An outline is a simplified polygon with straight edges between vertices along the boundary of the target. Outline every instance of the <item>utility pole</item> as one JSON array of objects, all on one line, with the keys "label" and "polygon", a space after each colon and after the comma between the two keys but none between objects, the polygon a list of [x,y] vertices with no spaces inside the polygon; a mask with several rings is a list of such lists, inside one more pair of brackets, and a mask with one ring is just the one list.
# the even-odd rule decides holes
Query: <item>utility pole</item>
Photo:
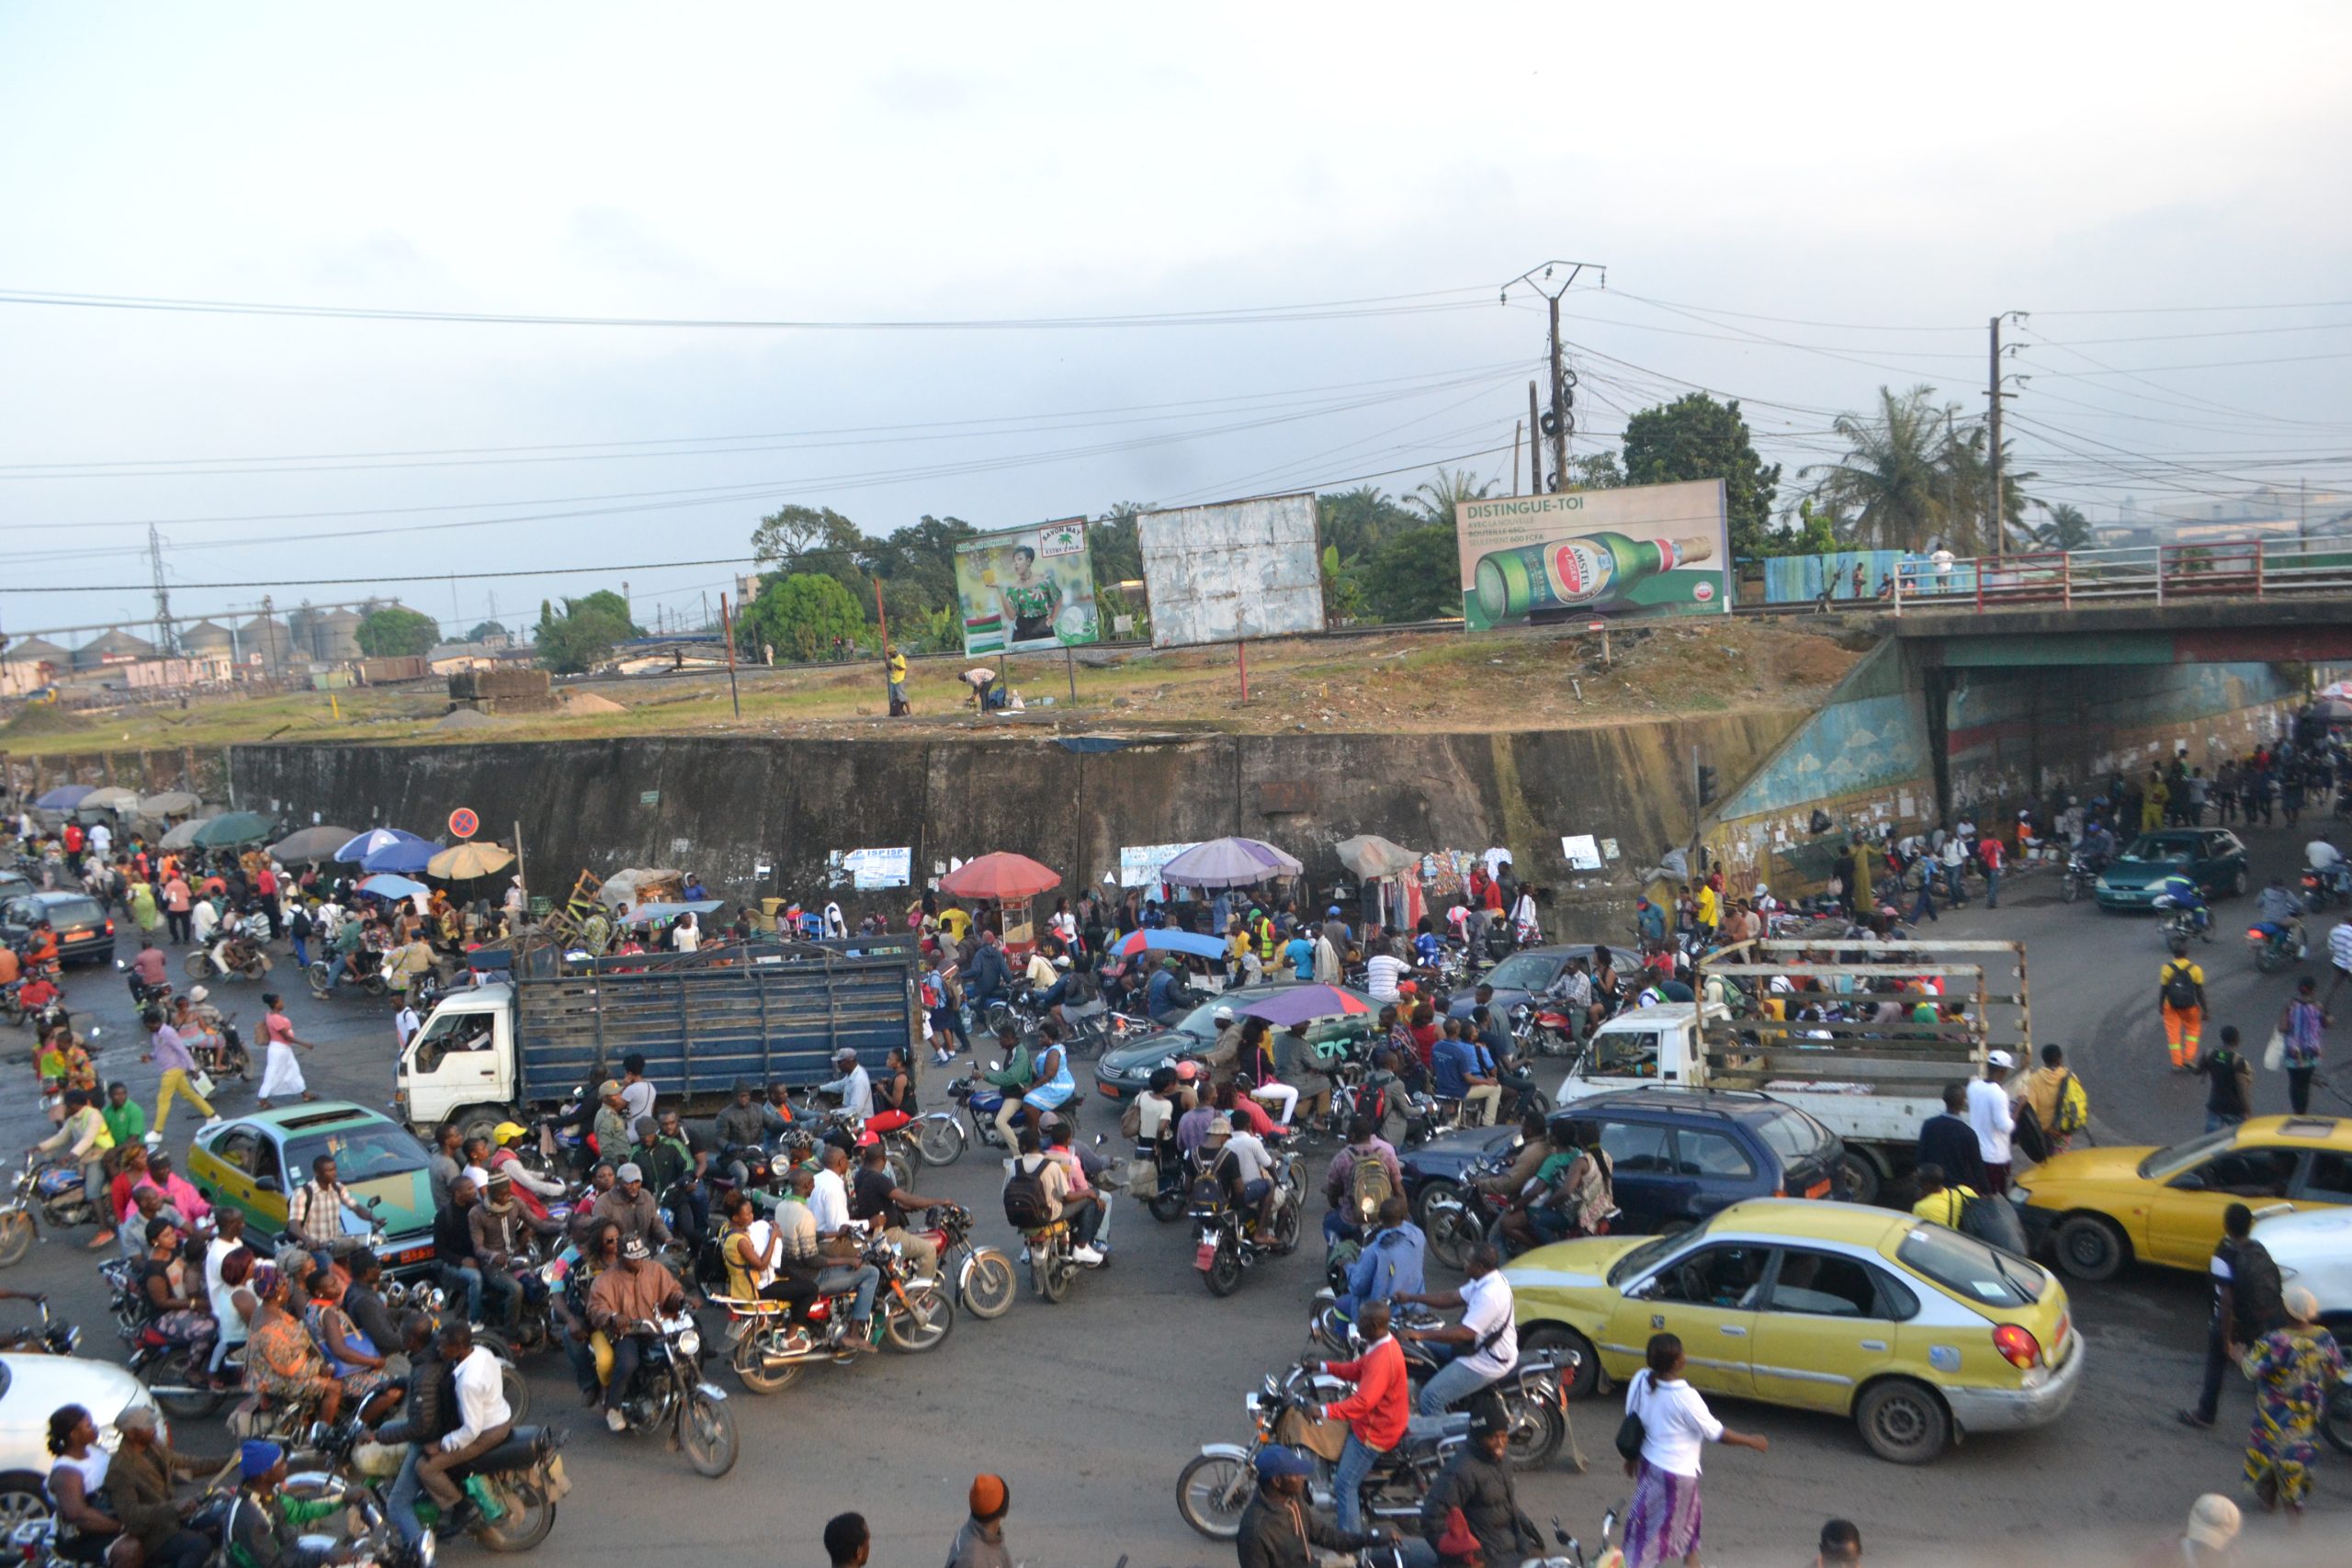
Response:
[{"label": "utility pole", "polygon": [[[2012,317],[2022,323],[2027,312],[2010,311],[1994,315],[1989,321],[1988,395],[1989,532],[1994,558],[1997,559],[2006,555],[2006,516],[2003,469],[2003,400],[2017,394],[2002,390],[2005,377],[2000,367],[2004,351],[2001,337],[2002,321]],[[2011,345],[2008,352],[2015,353],[2018,345]],[[2021,383],[2027,377],[2016,377]]]},{"label": "utility pole", "polygon": [[1528,384],[1528,417],[1530,482],[1529,495],[1544,494],[1543,469],[1539,420],[1539,399],[1536,381],[1532,378]]},{"label": "utility pole", "polygon": [[[1537,428],[1551,438],[1553,472],[1549,489],[1555,491],[1568,488],[1567,442],[1574,430],[1573,402],[1576,376],[1566,365],[1560,330],[1560,300],[1586,269],[1600,275],[1599,287],[1605,288],[1605,267],[1596,264],[1554,260],[1505,283],[1499,296],[1507,304],[1510,288],[1523,283],[1546,298],[1548,311],[1548,357],[1551,394],[1550,406],[1541,413]],[[1544,491],[1538,460],[1537,492]],[[1566,270],[1555,287],[1548,287],[1562,269]]]},{"label": "utility pole", "polygon": [[158,632],[158,651],[166,655],[173,651],[175,634],[159,534],[155,525],[151,523],[148,529],[148,544],[156,611],[155,621]]}]

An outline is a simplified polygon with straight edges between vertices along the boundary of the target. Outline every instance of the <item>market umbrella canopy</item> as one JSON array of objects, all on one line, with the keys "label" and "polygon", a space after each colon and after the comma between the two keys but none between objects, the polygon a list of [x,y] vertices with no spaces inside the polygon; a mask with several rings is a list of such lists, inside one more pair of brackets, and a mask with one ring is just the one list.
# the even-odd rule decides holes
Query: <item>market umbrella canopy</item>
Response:
[{"label": "market umbrella canopy", "polygon": [[709,899],[686,902],[651,902],[639,906],[629,911],[625,923],[630,926],[638,926],[658,921],[671,921],[686,913],[693,913],[699,919],[715,913],[723,908],[723,900]]},{"label": "market umbrella canopy", "polygon": [[948,874],[940,884],[942,891],[959,897],[1011,902],[1025,900],[1059,886],[1060,874],[1033,860],[1016,853],[999,852],[977,857]]},{"label": "market umbrella canopy", "polygon": [[1110,945],[1109,953],[1119,957],[1131,958],[1145,953],[1170,953],[1213,959],[1224,957],[1227,945],[1221,940],[1191,932],[1166,929],[1141,929],[1128,933]]},{"label": "market umbrella canopy", "polygon": [[1338,856],[1346,868],[1361,879],[1378,880],[1401,874],[1419,863],[1420,856],[1379,835],[1359,835],[1340,840],[1335,847]]},{"label": "market umbrella canopy", "polygon": [[141,797],[136,808],[141,816],[161,818],[195,811],[202,804],[198,795],[191,792],[175,790],[162,792]]},{"label": "market umbrella canopy", "polygon": [[136,807],[138,796],[135,791],[118,786],[107,786],[91,791],[78,805],[81,809],[107,809],[120,812]]},{"label": "market umbrella canopy", "polygon": [[96,786],[70,784],[54,788],[39,796],[34,803],[37,808],[61,811],[71,810],[78,807],[85,797],[94,793]]},{"label": "market umbrella canopy", "polygon": [[2341,722],[2352,718],[2352,702],[2338,698],[2329,698],[2316,703],[2311,712],[2324,722]]},{"label": "market umbrella canopy", "polygon": [[1331,986],[1306,985],[1286,987],[1241,1010],[1243,1015],[1261,1018],[1273,1024],[1289,1027],[1333,1017],[1367,1014],[1373,1010],[1372,1004],[1363,997]]},{"label": "market umbrella canopy", "polygon": [[262,841],[266,839],[274,825],[271,818],[251,812],[232,812],[209,819],[198,826],[190,840],[191,846],[205,848],[233,848]]},{"label": "market umbrella canopy", "polygon": [[354,837],[352,830],[339,826],[317,826],[300,829],[269,847],[269,853],[281,862],[317,862],[333,858],[337,848]]},{"label": "market umbrella canopy", "polygon": [[158,847],[164,850],[186,850],[195,846],[197,832],[217,818],[217,813],[214,818],[190,818],[175,825],[158,840]]},{"label": "market umbrella canopy", "polygon": [[462,881],[495,874],[513,864],[514,856],[495,843],[469,841],[432,855],[425,864],[425,874],[443,880]]},{"label": "market umbrella canopy", "polygon": [[426,886],[403,876],[389,874],[368,876],[356,886],[359,892],[393,899],[408,898],[431,892]]},{"label": "market umbrella canopy", "polygon": [[332,858],[340,862],[364,863],[369,855],[392,844],[403,841],[424,842],[417,835],[391,828],[378,828],[355,836],[335,850]]},{"label": "market umbrella canopy", "polygon": [[1304,867],[1298,860],[1263,841],[1241,837],[1227,837],[1199,844],[1171,858],[1159,869],[1159,879],[1175,885],[1210,888],[1238,887],[1255,885],[1277,877],[1300,875]]},{"label": "market umbrella canopy", "polygon": [[371,873],[390,873],[407,875],[422,874],[434,856],[441,852],[442,846],[435,842],[418,840],[390,845],[370,852],[361,863],[362,870]]},{"label": "market umbrella canopy", "polygon": [[645,897],[655,895],[683,894],[684,885],[683,871],[668,868],[627,868],[604,880],[598,896],[605,903],[616,908]]}]

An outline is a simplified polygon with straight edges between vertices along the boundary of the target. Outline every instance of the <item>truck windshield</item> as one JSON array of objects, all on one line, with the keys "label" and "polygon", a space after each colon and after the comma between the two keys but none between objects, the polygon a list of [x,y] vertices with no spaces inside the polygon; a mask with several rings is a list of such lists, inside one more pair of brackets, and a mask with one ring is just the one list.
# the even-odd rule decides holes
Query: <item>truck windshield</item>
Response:
[{"label": "truck windshield", "polygon": [[418,1036],[414,1047],[414,1071],[421,1075],[432,1074],[448,1053],[489,1050],[494,1046],[494,1014],[488,1011],[438,1011]]},{"label": "truck windshield", "polygon": [[1657,1077],[1661,1035],[1657,1030],[1605,1030],[1592,1037],[1590,1074],[1597,1077]]}]

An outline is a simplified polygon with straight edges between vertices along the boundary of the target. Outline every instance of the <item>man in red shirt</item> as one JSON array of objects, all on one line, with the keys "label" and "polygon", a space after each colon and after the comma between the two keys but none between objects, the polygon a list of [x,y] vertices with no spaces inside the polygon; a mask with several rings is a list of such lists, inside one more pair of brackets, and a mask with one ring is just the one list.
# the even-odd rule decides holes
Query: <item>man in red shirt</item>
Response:
[{"label": "man in red shirt", "polygon": [[1357,1311],[1357,1324],[1368,1345],[1363,1355],[1352,1361],[1320,1363],[1321,1370],[1357,1385],[1349,1395],[1324,1407],[1322,1418],[1347,1421],[1350,1428],[1335,1475],[1339,1529],[1344,1532],[1362,1532],[1362,1487],[1380,1456],[1393,1450],[1405,1437],[1412,1407],[1405,1357],[1389,1329],[1391,1307],[1385,1298],[1364,1303]]}]

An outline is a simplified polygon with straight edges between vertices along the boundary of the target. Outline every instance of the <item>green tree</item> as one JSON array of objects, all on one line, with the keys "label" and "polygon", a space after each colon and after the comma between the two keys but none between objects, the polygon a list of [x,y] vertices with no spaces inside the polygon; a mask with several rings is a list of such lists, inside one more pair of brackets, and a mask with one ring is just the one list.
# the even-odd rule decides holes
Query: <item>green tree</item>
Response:
[{"label": "green tree", "polygon": [[362,654],[372,659],[424,655],[440,640],[438,622],[424,614],[396,604],[375,608],[364,615],[355,632]]},{"label": "green tree", "polygon": [[1136,502],[1120,502],[1090,525],[1087,531],[1092,574],[1099,592],[1118,582],[1143,580],[1144,572],[1136,518],[1151,507]]},{"label": "green tree", "polygon": [[1326,547],[1336,548],[1343,561],[1360,565],[1391,537],[1426,525],[1423,518],[1399,503],[1377,486],[1363,485],[1345,491],[1318,494],[1317,502],[1319,536]]},{"label": "green tree", "polygon": [[1848,522],[1854,542],[1874,547],[1917,551],[1946,534],[1951,521],[1951,499],[1942,459],[1954,408],[1932,403],[1934,389],[1920,385],[1899,396],[1882,387],[1876,417],[1843,412],[1832,423],[1849,449],[1837,463],[1807,467],[1804,475],[1815,480],[1815,498]]},{"label": "green tree", "polygon": [[1363,569],[1363,588],[1365,600],[1378,618],[1391,622],[1422,620],[1460,613],[1462,601],[1455,530],[1450,522],[1442,525],[1431,523],[1396,536],[1381,546]]},{"label": "green tree", "polygon": [[1568,461],[1573,490],[1619,489],[1628,482],[1616,453],[1604,451],[1573,457]]},{"label": "green tree", "polygon": [[511,636],[507,627],[494,621],[485,621],[473,626],[466,635],[466,641],[480,643],[497,637],[505,637]]},{"label": "green tree", "polygon": [[1782,468],[1761,462],[1736,400],[1721,404],[1704,392],[1691,392],[1668,404],[1639,411],[1628,419],[1623,442],[1623,470],[1626,484],[1640,485],[1720,479],[1725,483],[1730,549],[1736,559],[1776,553],[1779,541],[1770,526],[1771,509]]},{"label": "green tree", "polygon": [[630,619],[627,600],[611,591],[596,591],[577,599],[565,599],[560,615],[550,602],[543,601],[534,645],[537,661],[556,673],[583,672],[610,659],[614,644],[643,634]]},{"label": "green tree", "polygon": [[2046,513],[2047,521],[2031,528],[2030,537],[2033,543],[2044,550],[2071,551],[2092,548],[2096,542],[2096,536],[2086,517],[2075,505],[2063,502],[2052,504],[2036,501],[2035,504]]},{"label": "green tree", "polygon": [[766,577],[760,592],[738,622],[738,646],[748,657],[760,658],[763,645],[773,645],[780,660],[808,662],[829,653],[836,635],[854,640],[864,632],[866,619],[855,596],[836,578],[820,572],[806,571]]},{"label": "green tree", "polygon": [[830,509],[788,504],[762,519],[751,537],[755,559],[762,564],[775,564],[787,572],[826,569],[807,560],[810,555],[837,553],[853,559],[869,542],[852,521]]},{"label": "green tree", "polygon": [[1343,560],[1337,545],[1325,545],[1320,557],[1322,591],[1327,623],[1335,626],[1348,625],[1364,619],[1369,609],[1363,584],[1363,560],[1359,558]]},{"label": "green tree", "polygon": [[1488,498],[1496,488],[1493,481],[1477,479],[1466,470],[1441,471],[1437,479],[1416,487],[1405,500],[1404,505],[1428,524],[1441,524],[1450,531],[1454,528],[1458,504]]}]

